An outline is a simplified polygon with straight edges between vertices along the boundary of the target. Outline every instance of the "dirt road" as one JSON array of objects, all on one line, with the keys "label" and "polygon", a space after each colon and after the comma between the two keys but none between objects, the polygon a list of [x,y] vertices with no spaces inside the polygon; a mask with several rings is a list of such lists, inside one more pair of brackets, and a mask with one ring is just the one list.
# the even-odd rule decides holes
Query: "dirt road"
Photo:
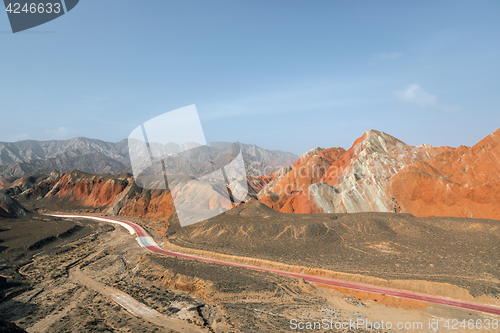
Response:
[{"label": "dirt road", "polygon": [[429,295],[390,288],[380,287],[364,284],[345,281],[286,271],[225,261],[168,251],[161,249],[144,230],[142,227],[132,222],[105,217],[80,215],[69,215],[57,214],[51,216],[56,216],[69,218],[73,217],[78,218],[86,218],[113,223],[120,225],[127,229],[132,234],[136,234],[139,245],[152,252],[159,254],[197,260],[225,265],[286,275],[297,277],[313,283],[345,288],[384,295],[426,302],[487,313],[489,314],[500,315],[500,307],[476,303],[444,297]]},{"label": "dirt road", "polygon": [[208,332],[208,330],[195,327],[181,320],[170,318],[147,306],[137,301],[127,294],[114,288],[109,287],[90,278],[81,272],[78,266],[70,269],[69,273],[70,277],[76,282],[84,286],[101,294],[121,306],[129,312],[134,315],[150,322],[155,325],[169,329],[176,332],[199,333]]}]

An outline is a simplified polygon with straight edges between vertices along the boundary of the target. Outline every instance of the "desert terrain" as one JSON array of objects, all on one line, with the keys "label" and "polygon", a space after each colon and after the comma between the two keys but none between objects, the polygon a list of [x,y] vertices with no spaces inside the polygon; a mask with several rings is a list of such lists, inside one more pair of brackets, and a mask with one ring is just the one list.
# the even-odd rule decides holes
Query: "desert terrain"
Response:
[{"label": "desert terrain", "polygon": [[[0,305],[0,316],[29,332],[189,332],[291,332],[291,321],[313,322],[325,319],[342,323],[350,320],[420,322],[425,324],[437,318],[442,326],[448,318],[494,320],[497,316],[439,305],[338,288],[328,288],[289,276],[154,254],[139,246],[132,235],[122,227],[81,218],[63,218],[29,214],[15,219],[2,218],[2,274],[5,278]],[[432,218],[422,220],[408,215],[364,214],[346,214],[321,216],[278,213],[257,202],[252,202],[206,222],[183,228],[175,228],[175,224],[163,235],[154,230],[155,221],[142,218],[129,218],[133,222],[143,226],[162,247],[214,257],[227,256],[251,259],[254,265],[264,261],[278,267],[299,267],[311,274],[323,274],[327,271],[347,274],[343,278],[440,295],[498,305],[498,269],[494,254],[498,239],[498,221],[468,219],[434,220],[439,227],[429,228]],[[462,239],[464,222],[475,230],[469,238]],[[461,246],[471,247],[475,251],[463,258],[457,250]],[[421,241],[423,231],[429,231],[429,242]],[[350,233],[342,222],[357,225]],[[453,239],[447,244],[441,240],[444,235]],[[471,263],[470,256],[479,256],[480,260]],[[354,332],[375,331],[361,328]],[[223,226],[227,236],[220,237]],[[134,311],[134,300],[140,303]],[[32,232],[26,232],[28,222]],[[423,251],[428,244],[430,251]]]},{"label": "desert terrain", "polygon": [[215,252],[230,255],[264,259],[291,265],[376,277],[387,280],[422,280],[453,285],[468,290],[474,298],[483,295],[500,297],[500,269],[497,256],[500,243],[500,221],[475,219],[440,217],[417,218],[409,214],[377,213],[335,214],[286,214],[275,211],[256,201],[251,202],[204,222],[178,229],[167,239],[171,244],[181,247]]}]

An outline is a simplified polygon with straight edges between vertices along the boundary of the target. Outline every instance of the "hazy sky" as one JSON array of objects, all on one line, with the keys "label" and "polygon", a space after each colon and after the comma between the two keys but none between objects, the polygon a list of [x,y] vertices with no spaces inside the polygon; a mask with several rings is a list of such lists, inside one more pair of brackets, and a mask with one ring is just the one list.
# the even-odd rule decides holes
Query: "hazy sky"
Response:
[{"label": "hazy sky", "polygon": [[71,12],[51,22],[21,33],[12,34],[5,11],[0,14],[0,141],[63,139],[79,136],[115,141],[126,138],[140,124],[165,112],[196,103],[207,141],[238,141],[300,154],[314,147],[350,146],[357,137],[372,128],[386,132],[410,144],[471,145],[500,127],[500,1],[305,1],[276,0],[254,1],[82,0]]}]

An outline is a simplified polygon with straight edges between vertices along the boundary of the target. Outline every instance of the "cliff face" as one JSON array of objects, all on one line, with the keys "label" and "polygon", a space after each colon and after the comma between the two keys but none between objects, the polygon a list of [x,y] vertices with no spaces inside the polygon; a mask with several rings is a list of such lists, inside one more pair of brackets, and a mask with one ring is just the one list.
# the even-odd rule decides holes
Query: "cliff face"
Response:
[{"label": "cliff face", "polygon": [[300,157],[286,175],[267,184],[258,194],[259,200],[270,207],[283,212],[309,213],[324,212],[330,213],[381,212],[403,212],[421,216],[446,216],[495,218],[500,219],[500,130],[490,135],[473,147],[434,147],[427,145],[411,146],[385,133],[369,129],[347,152],[339,148],[323,150],[316,148]]}]

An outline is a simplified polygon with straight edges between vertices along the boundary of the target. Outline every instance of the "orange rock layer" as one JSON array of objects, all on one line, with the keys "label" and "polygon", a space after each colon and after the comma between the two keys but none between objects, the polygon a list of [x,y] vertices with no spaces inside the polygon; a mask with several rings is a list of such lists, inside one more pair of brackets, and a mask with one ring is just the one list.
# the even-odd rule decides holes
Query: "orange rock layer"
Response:
[{"label": "orange rock layer", "polygon": [[365,212],[369,211],[410,213],[416,216],[446,216],[500,219],[500,129],[485,138],[473,147],[433,147],[428,145],[411,146],[384,133],[371,130],[355,141],[352,147],[346,151],[341,148],[322,149],[316,148],[300,157],[289,172],[277,180],[266,185],[258,195],[260,201],[273,209],[288,213],[348,212]]},{"label": "orange rock layer", "polygon": [[15,190],[17,185],[20,189],[17,197],[22,201],[28,201],[36,207],[50,209],[57,206],[68,210],[87,209],[96,209],[114,215],[145,217],[155,219],[161,219],[167,221],[174,211],[174,205],[170,192],[165,190],[145,190],[136,186],[130,174],[113,175],[95,175],[74,170],[64,174],[45,179],[28,189],[22,188],[22,178],[12,184],[11,190]]},{"label": "orange rock layer", "polygon": [[393,176],[386,191],[395,197],[401,207],[401,211],[410,213],[416,216],[449,216],[500,219],[500,130],[498,130],[470,148],[462,146],[455,149],[449,149],[424,162],[415,163]]}]

